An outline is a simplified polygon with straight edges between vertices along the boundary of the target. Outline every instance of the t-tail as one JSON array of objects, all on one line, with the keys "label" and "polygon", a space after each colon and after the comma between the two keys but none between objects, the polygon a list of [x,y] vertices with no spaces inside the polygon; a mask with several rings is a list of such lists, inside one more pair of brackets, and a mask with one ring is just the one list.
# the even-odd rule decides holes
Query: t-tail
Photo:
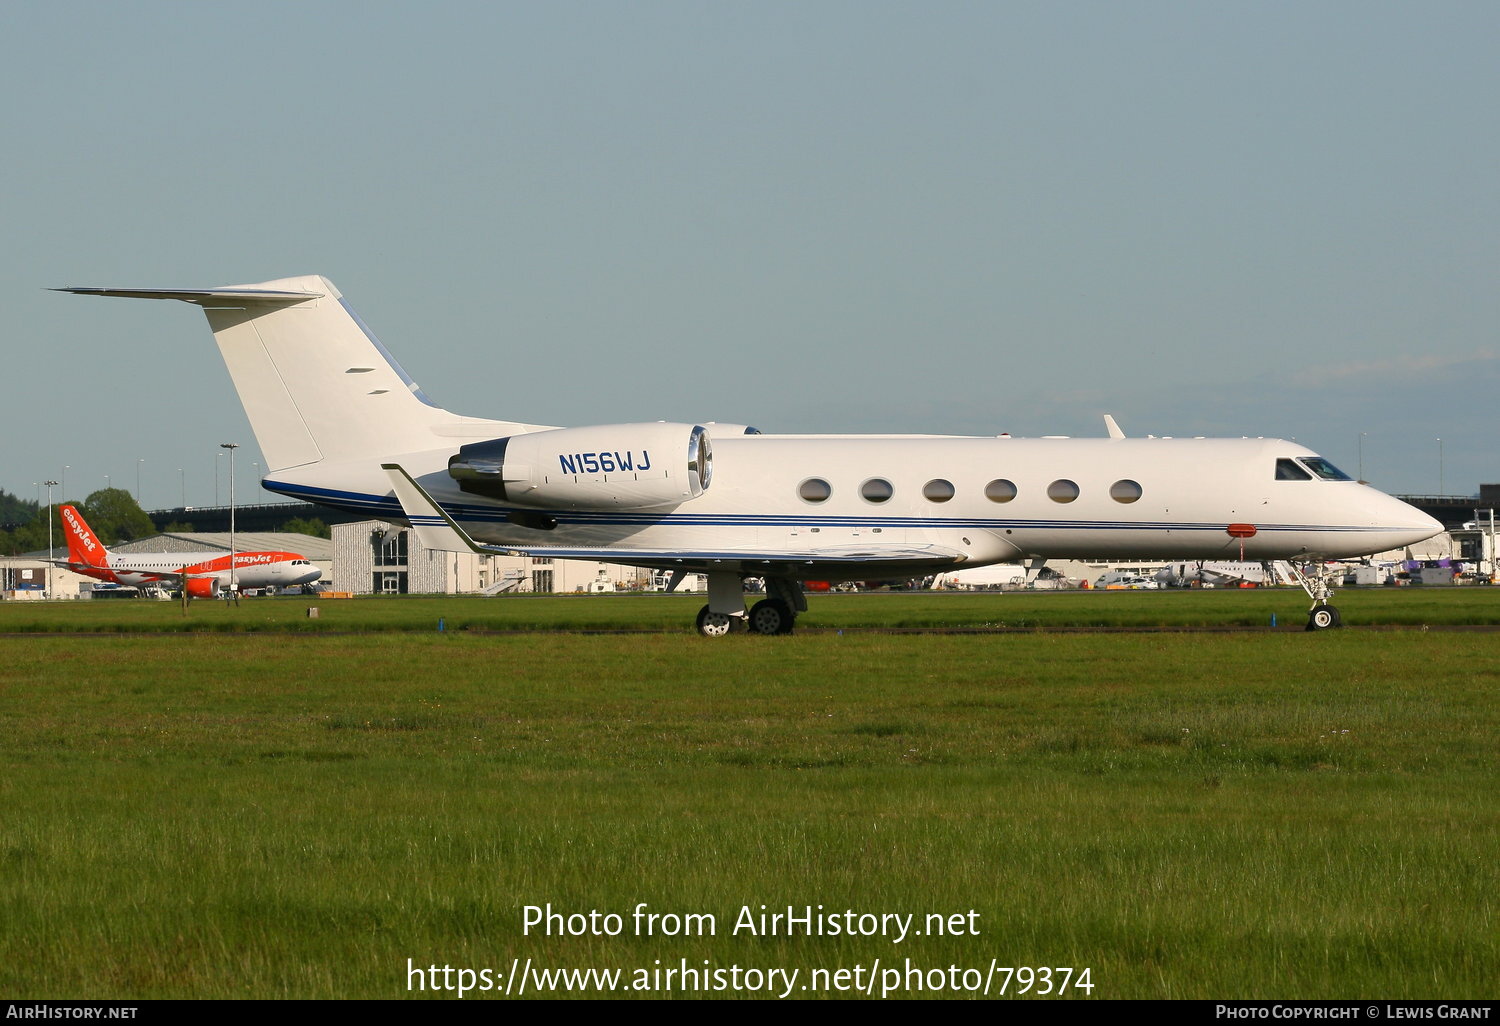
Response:
[{"label": "t-tail", "polygon": [[78,509],[71,505],[62,505],[60,511],[66,537],[70,563],[102,569],[110,567],[110,552],[96,537]]},{"label": "t-tail", "polygon": [[393,454],[437,448],[452,438],[492,437],[536,430],[537,426],[460,417],[434,405],[359,318],[330,281],[314,274],[253,284],[196,290],[155,290],[72,287],[57,290],[88,295],[181,300],[203,308],[271,473],[318,463],[340,463],[387,459]]}]

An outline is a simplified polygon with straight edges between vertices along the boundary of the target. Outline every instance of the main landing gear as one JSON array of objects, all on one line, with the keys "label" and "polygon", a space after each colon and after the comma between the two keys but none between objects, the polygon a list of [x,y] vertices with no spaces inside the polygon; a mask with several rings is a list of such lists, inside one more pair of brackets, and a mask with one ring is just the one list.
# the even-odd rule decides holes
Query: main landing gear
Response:
[{"label": "main landing gear", "polygon": [[768,597],[756,603],[747,613],[745,609],[742,578],[737,574],[709,573],[709,603],[699,611],[696,623],[698,632],[705,637],[718,637],[735,632],[747,631],[764,635],[784,635],[792,632],[797,614],[808,609],[800,581],[767,577],[766,582]]},{"label": "main landing gear", "polygon": [[1313,604],[1309,611],[1306,631],[1314,631],[1342,627],[1341,614],[1337,608],[1329,604],[1328,600],[1334,593],[1328,585],[1326,568],[1321,564],[1313,569],[1313,576],[1309,577],[1303,570],[1294,564],[1290,564],[1293,575],[1297,582],[1307,593]]}]

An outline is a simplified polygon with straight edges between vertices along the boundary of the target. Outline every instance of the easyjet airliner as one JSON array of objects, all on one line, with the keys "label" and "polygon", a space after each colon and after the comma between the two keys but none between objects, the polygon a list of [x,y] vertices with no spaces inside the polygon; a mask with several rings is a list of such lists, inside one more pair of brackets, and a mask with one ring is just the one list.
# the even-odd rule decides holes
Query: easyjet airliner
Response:
[{"label": "easyjet airliner", "polygon": [[[214,597],[231,585],[231,553],[221,552],[118,553],[100,543],[76,507],[67,504],[60,508],[70,559],[56,562],[74,572],[106,582],[132,586],[166,584],[183,587],[192,597]],[[233,583],[238,589],[293,586],[315,582],[321,577],[321,569],[299,553],[280,551],[233,552]]]}]

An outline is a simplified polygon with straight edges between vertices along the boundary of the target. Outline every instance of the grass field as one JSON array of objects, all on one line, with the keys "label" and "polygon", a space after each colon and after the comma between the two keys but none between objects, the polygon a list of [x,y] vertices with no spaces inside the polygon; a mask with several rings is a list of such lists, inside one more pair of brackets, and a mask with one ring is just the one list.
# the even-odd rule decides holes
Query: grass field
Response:
[{"label": "grass field", "polygon": [[[0,632],[267,631],[343,632],[437,630],[440,619],[447,630],[639,630],[691,633],[695,615],[706,599],[700,595],[623,594],[610,596],[525,595],[488,598],[457,596],[245,599],[238,607],[204,600],[192,602],[185,615],[178,603],[144,600],[57,602],[0,602]],[[799,629],[886,628],[896,629],[965,628],[1240,626],[1303,628],[1308,602],[1300,589],[1275,589],[1142,592],[1046,592],[810,594],[808,612],[798,618]],[[1333,599],[1351,626],[1500,624],[1500,587],[1348,589]],[[308,606],[318,607],[318,619],[307,617]]]},{"label": "grass field", "polygon": [[[9,638],[0,675],[0,991],[11,997],[405,997],[408,963],[508,972],[513,958],[544,968],[776,967],[786,969],[900,967],[1089,966],[1093,997],[1493,997],[1500,950],[1499,664],[1492,635],[1412,631],[1393,633],[838,635],[697,639],[682,624],[692,599],[552,600],[565,621],[609,628],[616,609],[679,633],[483,635],[454,627],[501,627],[461,600],[322,603],[321,630],[383,630],[383,634],[222,634],[235,611],[198,603],[188,619],[216,624],[208,633]],[[875,913],[977,913],[973,937],[762,937],[731,933],[740,908],[821,906]],[[863,603],[815,597],[809,626],[955,616],[959,605],[921,612],[921,597],[867,596]],[[625,915],[620,936],[548,937],[522,931],[523,906],[551,904],[558,911]],[[158,630],[142,617],[182,618],[166,603],[68,621],[85,602],[38,611],[14,602],[0,616],[62,616],[62,630]],[[714,937],[636,937],[628,913],[643,901],[652,911],[716,915]],[[1422,594],[1341,594],[1348,619],[1359,596],[1402,601],[1420,623],[1458,614],[1455,594],[1492,616],[1487,590]],[[1142,615],[1156,596],[1109,596],[1083,616]],[[237,614],[274,624],[283,602],[244,603]],[[1269,616],[1245,594],[1249,612],[1211,604],[1214,616]],[[1025,609],[1064,610],[1066,596],[1036,596]],[[285,603],[287,627],[307,627],[303,604]],[[509,604],[544,619],[546,599]],[[1280,593],[1277,608],[1301,609],[1300,593]]]}]

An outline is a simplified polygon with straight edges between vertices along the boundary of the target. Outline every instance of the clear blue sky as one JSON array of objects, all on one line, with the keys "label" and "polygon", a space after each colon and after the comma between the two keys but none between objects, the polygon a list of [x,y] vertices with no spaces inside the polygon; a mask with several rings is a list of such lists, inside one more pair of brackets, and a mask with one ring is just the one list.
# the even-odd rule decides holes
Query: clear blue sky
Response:
[{"label": "clear blue sky", "polygon": [[771,431],[903,431],[1099,435],[1107,411],[1131,434],[1292,436],[1356,473],[1391,492],[1471,491],[1500,477],[1496,430],[1500,310],[1500,5],[1492,2],[756,3],[12,3],[0,8],[0,84],[4,98],[3,341],[7,372],[0,486],[25,497],[67,467],[69,494],[140,483],[146,506],[211,503],[219,442],[240,441],[240,499],[253,502],[254,443],[200,312],[188,305],[74,297],[43,291],[58,285],[213,286],[315,272],[329,276],[434,400],[461,413],[564,425],[659,419],[747,422]]}]

